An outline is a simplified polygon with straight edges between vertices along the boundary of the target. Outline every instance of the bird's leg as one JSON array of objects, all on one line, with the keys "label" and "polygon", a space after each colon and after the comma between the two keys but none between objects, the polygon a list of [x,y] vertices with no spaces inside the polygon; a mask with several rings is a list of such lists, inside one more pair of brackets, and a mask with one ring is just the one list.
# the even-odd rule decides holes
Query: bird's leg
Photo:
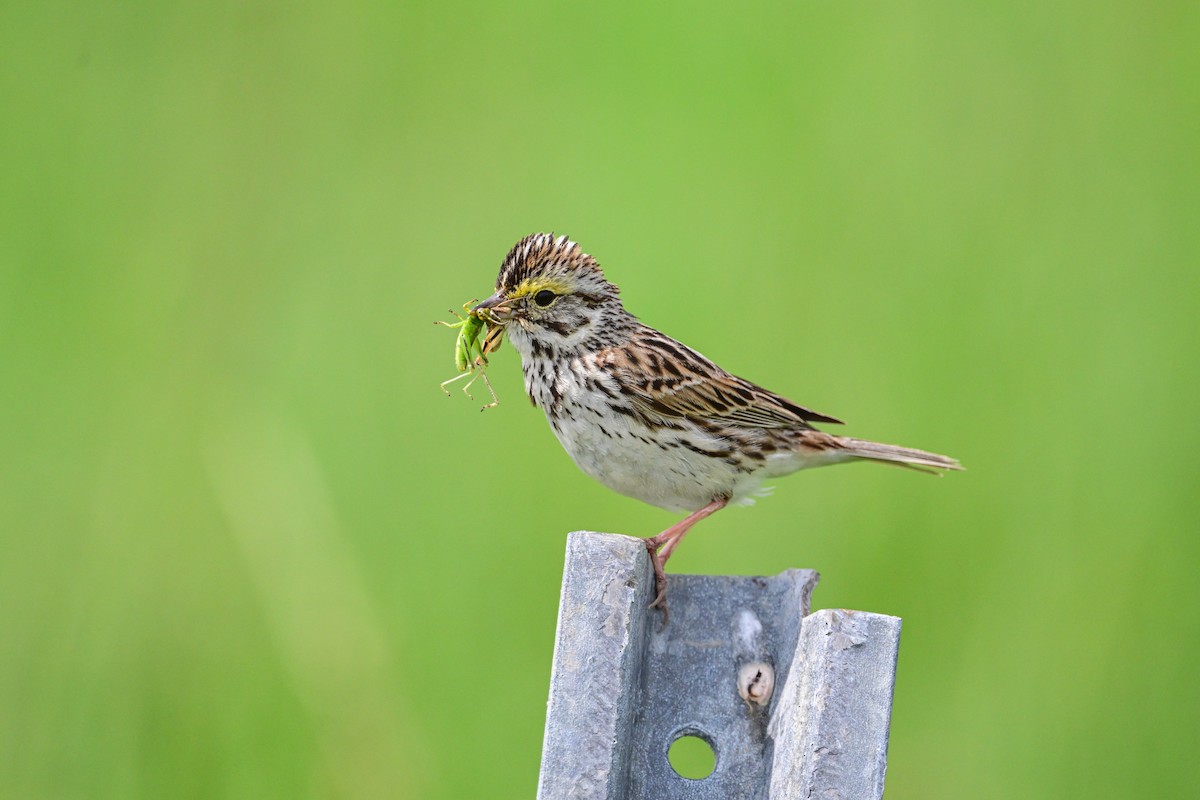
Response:
[{"label": "bird's leg", "polygon": [[724,507],[728,502],[728,496],[716,499],[656,536],[643,539],[652,563],[656,582],[656,596],[650,607],[662,607],[664,614],[664,625],[667,613],[665,564],[678,544],[696,523]]}]

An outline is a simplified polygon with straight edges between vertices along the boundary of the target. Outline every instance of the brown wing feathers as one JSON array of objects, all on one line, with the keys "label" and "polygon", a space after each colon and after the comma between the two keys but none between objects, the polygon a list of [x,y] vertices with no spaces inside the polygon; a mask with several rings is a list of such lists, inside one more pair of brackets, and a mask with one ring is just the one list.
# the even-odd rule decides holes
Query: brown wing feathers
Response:
[{"label": "brown wing feathers", "polygon": [[[748,427],[767,428],[810,428],[809,422],[841,423],[836,419],[797,405],[748,381],[729,374],[695,351],[655,331],[646,330],[630,344],[614,347],[598,355],[602,363],[634,401],[648,411],[667,417],[693,417]],[[649,359],[649,364],[641,364],[642,359]]]}]

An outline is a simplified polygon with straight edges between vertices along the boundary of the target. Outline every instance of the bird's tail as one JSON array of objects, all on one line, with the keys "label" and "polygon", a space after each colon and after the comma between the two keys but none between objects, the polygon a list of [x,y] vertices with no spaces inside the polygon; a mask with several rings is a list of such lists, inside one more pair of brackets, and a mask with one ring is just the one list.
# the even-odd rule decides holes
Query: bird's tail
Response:
[{"label": "bird's tail", "polygon": [[940,475],[942,470],[962,470],[963,468],[957,459],[942,455],[916,449],[846,437],[837,437],[843,453],[851,457],[891,464],[934,474]]}]

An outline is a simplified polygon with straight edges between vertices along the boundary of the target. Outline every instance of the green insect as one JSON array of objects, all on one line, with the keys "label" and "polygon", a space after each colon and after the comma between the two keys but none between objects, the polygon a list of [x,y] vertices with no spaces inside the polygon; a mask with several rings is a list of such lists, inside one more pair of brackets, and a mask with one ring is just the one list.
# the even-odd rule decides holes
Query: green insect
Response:
[{"label": "green insect", "polygon": [[455,323],[440,321],[434,322],[450,328],[457,328],[459,332],[455,343],[455,364],[460,374],[440,384],[443,391],[449,396],[448,386],[452,383],[470,377],[469,381],[461,388],[470,399],[469,387],[481,377],[492,398],[492,402],[482,407],[481,411],[498,405],[498,400],[485,373],[488,365],[487,355],[499,348],[503,338],[503,327],[493,321],[488,310],[475,311],[471,309],[472,301],[464,304],[463,309],[465,316],[449,311],[460,320]]}]

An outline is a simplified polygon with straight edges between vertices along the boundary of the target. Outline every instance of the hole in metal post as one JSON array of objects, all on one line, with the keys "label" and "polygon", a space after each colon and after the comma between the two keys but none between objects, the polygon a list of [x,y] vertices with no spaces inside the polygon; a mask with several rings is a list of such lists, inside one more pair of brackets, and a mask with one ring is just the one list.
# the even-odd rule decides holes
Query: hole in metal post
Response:
[{"label": "hole in metal post", "polygon": [[681,730],[670,745],[667,756],[672,769],[681,777],[693,780],[701,780],[712,774],[716,765],[716,756],[713,745],[696,731],[690,730]]}]

